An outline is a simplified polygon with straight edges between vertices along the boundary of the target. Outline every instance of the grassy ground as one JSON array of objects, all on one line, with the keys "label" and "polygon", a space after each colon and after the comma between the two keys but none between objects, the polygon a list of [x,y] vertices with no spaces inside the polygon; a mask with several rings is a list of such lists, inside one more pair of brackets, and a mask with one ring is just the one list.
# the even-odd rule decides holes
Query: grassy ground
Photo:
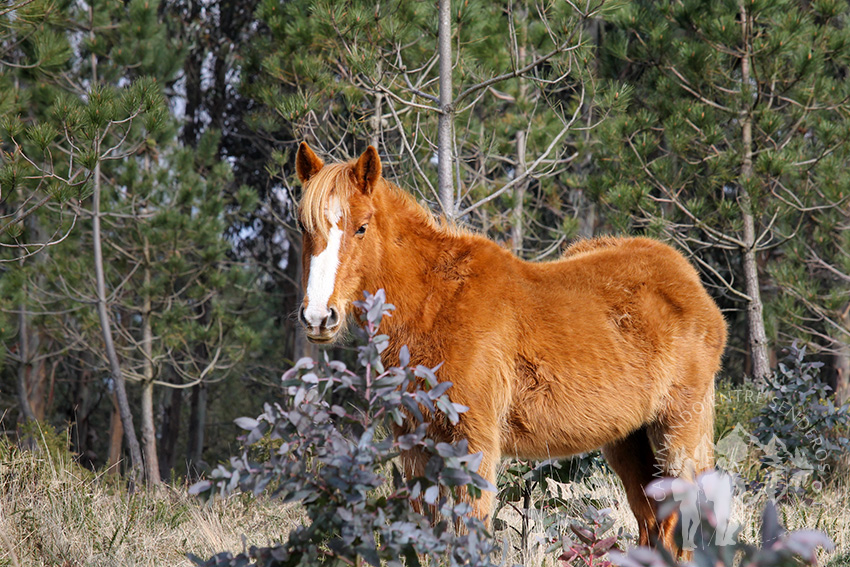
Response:
[{"label": "grassy ground", "polygon": [[[184,487],[168,487],[156,493],[144,492],[130,497],[113,481],[102,475],[95,475],[78,467],[61,451],[22,451],[0,444],[0,566],[146,566],[150,565],[189,566],[186,551],[206,558],[221,550],[242,550],[244,534],[248,544],[264,545],[283,539],[290,528],[301,519],[297,508],[240,496],[206,505],[186,496]],[[824,530],[836,543],[836,551],[821,558],[829,567],[850,566],[850,492],[845,486],[825,489],[814,502],[790,502],[781,507],[781,517],[790,529],[810,528]],[[586,503],[613,508],[617,523],[631,533],[637,533],[635,521],[628,509],[622,487],[614,477],[600,472],[581,483],[562,486],[570,501],[575,503],[574,517],[579,517]],[[744,537],[754,542],[758,540],[758,518],[763,502],[739,503],[734,518],[745,526]],[[497,534],[504,550],[504,559],[509,565],[520,561],[519,540],[514,530],[506,529]],[[546,556],[542,547],[531,545],[525,564],[538,566],[558,564],[553,556]],[[533,543],[543,538],[542,519],[533,517],[529,541]],[[499,516],[516,528],[521,522],[520,514],[505,509]]]},{"label": "grassy ground", "polygon": [[[835,549],[832,553],[820,552],[818,564],[833,567],[850,567],[850,487],[837,485],[826,488],[812,500],[794,498],[784,501],[778,509],[781,522],[790,530],[815,529],[826,533],[835,543]],[[628,506],[623,486],[614,475],[600,472],[580,483],[560,486],[572,504],[568,516],[579,519],[587,504],[613,509],[612,516],[616,521],[614,531],[620,528],[636,536],[638,532],[637,523]],[[749,543],[758,544],[760,540],[761,515],[766,502],[764,497],[747,500],[735,498],[731,522],[743,526],[742,538]],[[507,529],[499,535],[508,565],[520,563],[521,555],[518,543],[519,539],[513,530]],[[545,546],[532,546],[529,551],[527,565],[546,566],[558,564],[553,557],[544,553]],[[544,540],[543,518],[531,525],[529,542]],[[520,526],[521,515],[512,510],[503,510],[499,517],[513,526]]]},{"label": "grassy ground", "polygon": [[222,550],[242,550],[242,534],[248,536],[251,543],[263,545],[283,538],[300,517],[296,507],[259,502],[243,495],[206,505],[186,495],[185,489],[167,487],[157,492],[142,492],[130,496],[111,479],[93,474],[75,465],[62,455],[43,451],[23,452],[0,447],[0,567],[13,566],[29,567],[44,566],[76,567],[81,566],[187,566],[192,564],[186,557],[187,551],[206,558]]}]

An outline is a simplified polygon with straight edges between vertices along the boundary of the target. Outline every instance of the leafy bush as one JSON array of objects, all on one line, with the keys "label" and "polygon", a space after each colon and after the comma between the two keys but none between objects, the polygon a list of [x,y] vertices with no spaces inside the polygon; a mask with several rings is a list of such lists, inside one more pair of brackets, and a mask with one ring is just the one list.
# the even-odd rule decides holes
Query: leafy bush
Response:
[{"label": "leafy bush", "polygon": [[[741,542],[739,538],[741,528],[733,525],[730,519],[733,480],[727,475],[714,471],[702,475],[693,483],[678,479],[660,479],[647,486],[647,495],[657,500],[659,518],[666,518],[678,509],[682,513],[675,535],[677,544],[682,548],[686,542],[693,548],[694,558],[688,565],[695,567],[734,567],[738,566],[759,567],[798,567],[817,564],[817,550],[820,546],[829,551],[834,547],[831,540],[822,532],[805,530],[786,533],[779,522],[774,504],[769,501],[763,512],[761,529],[762,539],[760,547]],[[612,562],[623,567],[679,567],[680,563],[665,549],[637,547],[625,554],[615,551],[610,552]]]},{"label": "leafy bush", "polygon": [[[437,381],[434,368],[410,367],[406,346],[400,351],[401,366],[385,369],[379,356],[388,347],[388,337],[377,334],[380,321],[392,308],[381,291],[356,304],[361,310],[369,342],[358,349],[359,372],[353,372],[340,362],[303,359],[282,378],[290,399],[285,406],[267,404],[258,419],[240,418],[236,424],[248,431],[246,442],[250,446],[268,437],[281,443],[266,462],[249,462],[248,453],[213,471],[211,479],[192,486],[191,493],[220,491],[223,495],[240,488],[258,494],[266,491],[286,501],[301,501],[309,521],[291,532],[286,542],[272,547],[253,547],[237,555],[224,552],[206,561],[190,556],[196,564],[208,566],[265,566],[360,565],[363,560],[376,567],[416,565],[426,556],[436,565],[491,565],[492,540],[481,520],[469,517],[471,506],[458,497],[462,488],[474,496],[495,488],[476,473],[482,454],[468,455],[466,440],[455,444],[437,443],[426,437],[425,415],[455,423],[465,408],[451,402],[446,393],[451,383]],[[393,460],[402,450],[419,450],[431,455],[423,477],[404,480]],[[378,434],[391,424],[400,425],[407,420],[415,422],[412,431],[396,438]],[[389,480],[381,472],[390,470]]]},{"label": "leafy bush", "polygon": [[607,508],[599,510],[589,505],[583,515],[584,525],[573,521],[570,526],[571,534],[565,534],[557,546],[564,551],[559,557],[565,566],[572,567],[609,567],[613,564],[605,557],[612,551],[621,551],[620,543],[624,540],[632,538],[620,528],[615,535],[609,535],[616,521],[610,516],[611,510]]},{"label": "leafy bush", "polygon": [[779,468],[793,474],[803,471],[809,472],[816,478],[828,478],[830,471],[835,470],[840,458],[850,450],[850,415],[847,404],[840,407],[835,406],[829,386],[820,381],[819,374],[822,363],[805,361],[805,347],[797,349],[796,342],[788,349],[788,353],[765,388],[770,401],[765,405],[754,419],[755,427],[753,433],[762,447],[766,447],[762,459],[765,466]]}]

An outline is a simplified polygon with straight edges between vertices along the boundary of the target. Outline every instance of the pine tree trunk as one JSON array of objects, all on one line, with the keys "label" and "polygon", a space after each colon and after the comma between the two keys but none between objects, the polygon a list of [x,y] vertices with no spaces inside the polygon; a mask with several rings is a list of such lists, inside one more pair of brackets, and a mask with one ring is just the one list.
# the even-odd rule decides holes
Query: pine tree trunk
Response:
[{"label": "pine tree trunk", "polygon": [[[133,419],[126,392],[125,381],[113,340],[111,324],[108,311],[101,238],[101,216],[100,205],[101,195],[100,162],[95,167],[93,178],[94,191],[93,196],[93,217],[92,222],[94,257],[96,284],[96,294],[97,310],[105,347],[115,391],[116,399],[128,448],[130,452],[129,485],[131,491],[135,489],[137,483],[143,480],[144,471],[141,451],[135,431]],[[100,152],[96,144],[96,153]]]},{"label": "pine tree trunk", "polygon": [[850,399],[850,345],[846,344],[842,344],[839,351],[835,356],[834,366],[836,375],[835,380],[835,396],[837,405],[842,405]]},{"label": "pine tree trunk", "polygon": [[579,223],[578,234],[581,238],[589,239],[594,237],[597,217],[596,204],[585,197],[583,191],[577,201],[579,207],[578,214]]},{"label": "pine tree trunk", "polygon": [[[317,345],[308,341],[303,326],[297,319],[294,324],[293,333],[293,362],[297,362],[301,358],[307,357],[313,360],[318,360],[319,349]],[[297,287],[295,288],[296,304],[295,308],[296,310],[304,295],[304,291],[302,287],[303,269],[303,265],[301,260],[302,242],[302,238],[300,234],[297,237],[291,240],[292,244],[290,250],[289,261],[295,268],[294,280]],[[288,305],[283,308],[292,311]]]},{"label": "pine tree trunk", "polygon": [[[841,405],[850,399],[850,345],[845,338],[837,344],[837,351],[835,355],[834,365],[835,371],[835,395],[837,405]],[[850,304],[848,304],[841,315],[841,322],[845,328],[850,328]]]},{"label": "pine tree trunk", "polygon": [[[512,215],[512,228],[511,232],[512,242],[512,250],[515,255],[521,255],[523,247],[523,241],[524,203],[527,185],[526,181],[520,182],[515,190],[514,198],[515,200]],[[519,177],[525,174],[526,168],[526,131],[521,129],[516,134],[516,147],[517,157],[515,171],[515,176]]]},{"label": "pine tree trunk", "polygon": [[163,413],[163,417],[161,431],[161,437],[159,446],[160,452],[159,458],[160,468],[160,478],[169,478],[175,466],[177,441],[179,436],[180,431],[183,390],[179,388],[170,388],[170,402]]},{"label": "pine tree trunk", "polygon": [[114,391],[111,397],[113,406],[110,421],[110,439],[108,455],[108,465],[107,474],[114,476],[120,475],[120,463],[122,455],[124,431],[117,399]]},{"label": "pine tree trunk", "polygon": [[[23,299],[19,305],[18,322],[18,347],[19,361],[17,376],[17,394],[20,411],[19,420],[23,422],[35,421],[39,419],[33,407],[31,400],[33,366],[32,362],[38,349],[38,337],[33,333],[29,323],[30,321],[29,308],[27,302],[29,298],[29,285],[25,279],[21,290]],[[19,263],[22,269],[25,261],[23,251],[19,251]],[[32,235],[37,239],[39,235]],[[20,206],[21,211],[25,208]]]},{"label": "pine tree trunk", "polygon": [[[46,360],[42,357],[37,357],[38,359],[29,365],[29,372],[27,378],[27,386],[30,406],[34,416],[37,421],[43,421],[47,413],[49,401],[49,381]],[[40,341],[38,334],[34,334],[31,344],[36,345],[32,350],[33,354],[38,352],[38,345]]]},{"label": "pine tree trunk", "polygon": [[442,210],[445,217],[450,220],[454,219],[456,212],[454,200],[453,177],[453,130],[454,110],[452,104],[452,80],[451,17],[450,0],[439,0],[439,21],[438,32],[439,54],[439,88],[440,110],[438,121],[438,189]]},{"label": "pine tree trunk", "polygon": [[149,487],[155,486],[161,483],[156,443],[156,435],[154,422],[153,399],[154,384],[150,381],[146,381],[142,386],[141,399],[141,423],[142,439],[144,454],[144,465],[146,482]]},{"label": "pine tree trunk", "polygon": [[205,384],[201,383],[192,388],[190,419],[188,435],[188,442],[187,459],[189,462],[189,470],[190,476],[194,476],[203,465],[202,461],[202,457],[205,435],[205,426],[207,406],[207,388]]},{"label": "pine tree trunk", "polygon": [[156,442],[156,435],[153,404],[154,377],[153,360],[153,336],[151,322],[151,314],[152,310],[150,292],[151,279],[150,266],[150,252],[147,237],[143,241],[144,267],[144,296],[142,312],[142,326],[143,378],[141,404],[141,426],[144,455],[145,478],[148,486],[155,486],[161,483]]},{"label": "pine tree trunk", "polygon": [[[514,207],[512,212],[511,233],[512,250],[515,255],[521,256],[523,248],[524,236],[524,203],[528,183],[526,179],[519,183],[514,192]],[[522,23],[517,31],[517,53],[516,68],[524,68],[527,52],[526,46],[527,40],[527,9],[524,5],[516,9],[516,17]],[[516,154],[515,179],[523,176],[527,170],[526,155],[527,144],[526,131],[520,127],[515,136]],[[520,81],[517,99],[517,104],[525,104],[527,96],[527,81]]]},{"label": "pine tree trunk", "polygon": [[[588,197],[583,189],[573,189],[571,193],[576,209],[576,213],[579,224],[577,236],[587,239],[594,238],[597,220],[597,212],[596,203]],[[593,51],[596,55],[591,61],[593,72],[598,74],[602,64],[601,60],[605,52],[603,44],[603,31],[604,27],[602,18],[597,17],[588,19],[586,23],[587,34],[594,47]],[[589,140],[593,122],[597,119],[590,105],[586,104],[587,109],[584,113],[587,121],[587,128],[584,135]],[[582,172],[586,166],[578,164],[578,172]],[[584,162],[588,167],[590,159]]]},{"label": "pine tree trunk", "polygon": [[[28,388],[29,380],[31,352],[30,343],[30,332],[28,322],[28,307],[23,301],[19,306],[19,337],[18,348],[20,360],[17,376],[17,392],[18,402],[20,409],[22,421],[27,422],[36,420],[30,401]],[[24,284],[24,294],[26,297],[27,289],[26,284]]]},{"label": "pine tree trunk", "polygon": [[[20,412],[19,421],[29,422],[36,420],[30,404],[27,389],[28,377],[27,377],[30,354],[28,315],[28,308],[24,300],[19,306],[19,312],[18,316],[19,322],[19,336],[18,351],[20,362],[16,379],[16,390]],[[25,280],[22,291],[24,299],[28,297],[28,287]],[[15,92],[20,88],[18,75],[14,74]],[[22,257],[19,261],[22,268],[25,261]],[[23,211],[25,207],[19,207],[19,214]]]},{"label": "pine tree trunk", "polygon": [[[379,148],[381,136],[382,114],[382,108],[383,94],[379,92],[375,94],[373,113],[371,120],[371,126],[370,143],[374,148]],[[377,76],[380,77],[382,72],[382,63],[379,58],[377,65]]]},{"label": "pine tree trunk", "polygon": [[770,364],[768,352],[768,343],[765,328],[757,260],[757,250],[755,223],[755,212],[748,188],[753,171],[753,162],[752,117],[750,103],[746,95],[750,82],[750,24],[746,8],[742,2],[740,8],[743,36],[744,55],[741,60],[743,107],[740,114],[742,129],[743,163],[741,168],[740,201],[743,224],[743,266],[746,292],[750,299],[747,310],[747,316],[749,328],[749,341],[752,361],[753,375],[756,381],[762,382],[770,376]]},{"label": "pine tree trunk", "polygon": [[[201,382],[192,388],[190,419],[188,435],[187,456],[191,473],[195,473],[206,465],[202,461],[204,447],[208,389],[206,383]],[[194,349],[194,355],[195,363],[198,368],[203,368],[209,359],[209,354],[206,343],[198,342]],[[208,300],[197,307],[198,322],[203,325],[208,324],[211,307]]]},{"label": "pine tree trunk", "polygon": [[[204,94],[201,77],[206,47],[206,42],[190,41],[188,51],[184,60],[183,69],[185,100],[184,118],[181,129],[180,140],[184,146],[196,148],[203,124],[201,122],[201,110]],[[200,2],[188,2],[185,7],[185,11],[182,18],[183,22],[196,22],[200,20],[203,6]]]},{"label": "pine tree trunk", "polygon": [[[114,344],[108,311],[102,249],[101,216],[100,204],[102,191],[101,164],[98,160],[93,173],[93,200],[92,223],[94,263],[96,283],[96,300],[98,316],[115,391],[115,396],[131,460],[129,470],[128,487],[131,492],[135,490],[137,482],[141,481],[144,473],[140,447],[135,431],[132,414],[127,396],[124,377]],[[97,54],[91,53],[91,86],[99,84],[98,73]],[[95,24],[94,7],[90,4],[89,9],[90,40],[95,41]],[[94,147],[95,155],[100,157],[100,142],[98,138]]]},{"label": "pine tree trunk", "polygon": [[76,378],[73,398],[72,431],[71,439],[73,450],[80,455],[79,459],[84,466],[93,468],[95,460],[93,449],[89,444],[89,421],[91,390],[90,386],[91,380],[91,367],[85,353],[83,366]]}]

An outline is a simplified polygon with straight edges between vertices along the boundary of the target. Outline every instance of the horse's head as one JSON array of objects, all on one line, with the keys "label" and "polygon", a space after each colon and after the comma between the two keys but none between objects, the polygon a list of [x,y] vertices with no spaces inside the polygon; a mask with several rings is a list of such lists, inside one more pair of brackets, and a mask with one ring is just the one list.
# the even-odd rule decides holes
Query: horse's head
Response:
[{"label": "horse's head", "polygon": [[327,165],[302,141],[296,157],[296,172],[304,188],[299,210],[299,220],[303,236],[302,259],[303,270],[302,283],[305,294],[298,314],[310,341],[323,343],[332,342],[342,330],[352,302],[360,297],[366,275],[377,268],[380,246],[375,229],[370,227],[375,209],[372,198],[374,189],[381,180],[381,163],[375,147],[369,146],[359,159],[349,163]]}]

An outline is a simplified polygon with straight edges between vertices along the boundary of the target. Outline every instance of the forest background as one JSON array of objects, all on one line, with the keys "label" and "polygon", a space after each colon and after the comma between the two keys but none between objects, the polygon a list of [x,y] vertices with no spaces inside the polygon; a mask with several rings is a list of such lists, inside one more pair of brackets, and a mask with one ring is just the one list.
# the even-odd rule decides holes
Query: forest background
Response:
[{"label": "forest background", "polygon": [[[435,2],[107,0],[25,0],[0,6],[0,426],[11,439],[25,438],[34,420],[66,432],[73,452],[85,467],[125,474],[132,483],[194,478],[237,451],[235,418],[280,397],[279,376],[299,358],[318,354],[301,334],[294,314],[300,298],[300,235],[293,216],[299,192],[292,165],[298,142],[306,139],[324,158],[351,159],[372,143],[379,149],[387,176],[448,220],[481,231],[530,261],[552,260],[573,240],[607,234],[643,234],[667,240],[687,255],[727,317],[730,334],[721,380],[737,384],[768,381],[782,349],[796,339],[818,360],[839,404],[850,396],[850,206],[849,7],[839,0],[686,2],[452,2],[446,12],[450,41],[439,44],[439,9]],[[349,346],[339,345],[332,357],[352,357]]]}]

